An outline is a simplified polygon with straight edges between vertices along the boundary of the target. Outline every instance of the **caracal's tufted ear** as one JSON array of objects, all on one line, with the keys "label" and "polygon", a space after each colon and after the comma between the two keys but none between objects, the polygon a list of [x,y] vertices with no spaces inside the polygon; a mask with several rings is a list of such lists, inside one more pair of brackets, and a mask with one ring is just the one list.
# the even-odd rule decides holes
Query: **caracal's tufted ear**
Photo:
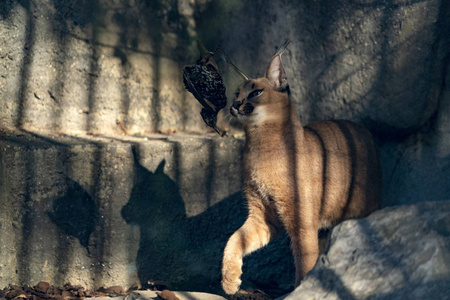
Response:
[{"label": "caracal's tufted ear", "polygon": [[274,55],[266,71],[266,77],[269,81],[276,89],[280,90],[284,90],[288,86],[286,72],[282,62],[281,56],[290,42],[291,41],[287,40]]}]

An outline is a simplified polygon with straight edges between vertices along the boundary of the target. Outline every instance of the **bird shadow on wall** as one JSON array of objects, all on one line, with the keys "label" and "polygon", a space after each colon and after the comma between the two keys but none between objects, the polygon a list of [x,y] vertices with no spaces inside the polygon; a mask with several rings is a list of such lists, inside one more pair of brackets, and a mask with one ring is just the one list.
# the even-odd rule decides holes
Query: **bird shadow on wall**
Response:
[{"label": "bird shadow on wall", "polygon": [[94,200],[80,184],[68,177],[66,178],[67,190],[63,197],[58,198],[53,201],[52,211],[47,212],[49,217],[65,234],[77,238],[82,246],[90,253],[89,248],[89,240],[91,235],[94,231],[99,218],[99,210]]},{"label": "bird shadow on wall", "polygon": [[[153,173],[139,163],[134,152],[136,163],[135,183],[128,202],[121,211],[122,216],[127,223],[137,225],[140,230],[140,243],[136,261],[138,276],[143,287],[151,287],[152,282],[164,281],[170,288],[179,290],[194,289],[198,291],[221,293],[220,283],[222,254],[226,243],[231,234],[243,224],[247,216],[244,198],[240,192],[233,194],[198,215],[187,218],[184,202],[177,183],[164,173],[165,160],[161,161]],[[252,256],[252,260],[258,260],[258,256],[265,255],[263,251]],[[245,284],[246,275],[253,276],[244,269],[243,279]],[[268,251],[274,251],[275,245]]]}]

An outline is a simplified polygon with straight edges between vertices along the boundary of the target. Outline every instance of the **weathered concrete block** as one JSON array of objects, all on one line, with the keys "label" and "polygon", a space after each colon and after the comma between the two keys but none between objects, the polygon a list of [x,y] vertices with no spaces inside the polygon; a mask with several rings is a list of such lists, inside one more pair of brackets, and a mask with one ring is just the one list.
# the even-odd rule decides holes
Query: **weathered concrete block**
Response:
[{"label": "weathered concrete block", "polygon": [[[59,1],[28,1],[24,3],[13,0],[6,0],[0,4],[0,119],[0,128],[22,128],[30,130],[43,130],[69,133],[86,131],[107,134],[120,134],[124,129],[129,133],[138,133],[180,131],[208,132],[199,115],[200,106],[192,96],[184,90],[181,73],[182,65],[197,54],[192,46],[195,41],[193,33],[186,32],[189,27],[184,20],[188,18],[192,20],[192,13],[179,10],[170,3],[154,5],[141,0],[129,5],[122,1],[112,2],[103,0],[82,2],[69,0]],[[199,118],[190,118],[194,114]]]},{"label": "weathered concrete block", "polygon": [[[449,3],[444,0],[376,2],[358,1],[284,3],[249,1],[244,3],[221,1],[203,1],[195,4],[191,1],[160,0],[150,4],[145,1],[128,2],[99,0],[86,2],[67,0],[55,2],[48,0],[22,2],[7,0],[0,7],[1,22],[0,53],[0,127],[36,129],[70,133],[87,131],[106,134],[130,133],[166,131],[186,131],[209,132],[198,115],[200,106],[191,95],[184,90],[180,71],[184,64],[193,63],[198,55],[194,43],[199,36],[211,50],[221,44],[242,70],[250,76],[262,76],[275,47],[288,37],[292,42],[284,58],[296,106],[305,123],[318,119],[341,118],[364,122],[381,135],[404,135],[419,130],[436,113],[441,95],[449,52]],[[227,88],[231,96],[239,82],[224,68]]]},{"label": "weathered concrete block", "polygon": [[210,288],[213,280],[219,282],[221,254],[226,240],[246,214],[240,192],[240,162],[242,140],[231,138],[184,136],[154,136],[150,138],[115,139],[111,138],[42,136],[33,134],[3,134],[0,143],[0,254],[0,287],[11,283],[35,284],[43,279],[58,286],[68,282],[89,287],[144,284],[149,280],[163,280],[175,287],[200,287],[207,284],[202,290]]}]

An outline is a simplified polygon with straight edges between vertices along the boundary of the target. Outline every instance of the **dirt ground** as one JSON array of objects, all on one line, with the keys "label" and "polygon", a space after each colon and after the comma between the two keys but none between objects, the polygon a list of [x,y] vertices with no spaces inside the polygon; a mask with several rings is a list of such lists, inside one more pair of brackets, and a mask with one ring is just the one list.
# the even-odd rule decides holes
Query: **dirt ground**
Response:
[{"label": "dirt ground", "polygon": [[[106,288],[101,288],[97,290],[90,290],[78,285],[73,286],[69,282],[60,288],[49,284],[48,282],[40,282],[35,286],[26,285],[22,286],[14,285],[10,285],[1,290],[0,291],[0,300],[45,300],[49,299],[66,300],[74,300],[98,297],[112,297],[126,295],[131,292],[138,289],[138,287],[133,287],[125,291],[121,286],[113,286]],[[268,300],[272,299],[270,296],[259,290],[248,290],[250,291],[241,292],[235,295],[227,297],[230,300]],[[165,291],[158,294],[161,299],[170,300],[180,299],[164,296],[174,294],[167,290],[165,284],[156,284],[149,288],[154,291]]]},{"label": "dirt ground", "polygon": [[133,288],[126,291],[121,286],[114,286],[107,288],[101,288],[97,290],[92,290],[86,289],[78,285],[74,286],[69,283],[65,284],[62,288],[53,286],[46,282],[39,282],[35,287],[27,285],[22,286],[14,285],[10,285],[2,290],[0,290],[0,300],[7,299],[30,299],[35,300],[58,299],[64,300],[77,299],[82,299],[90,297],[95,297],[116,296],[125,295],[133,290]]}]

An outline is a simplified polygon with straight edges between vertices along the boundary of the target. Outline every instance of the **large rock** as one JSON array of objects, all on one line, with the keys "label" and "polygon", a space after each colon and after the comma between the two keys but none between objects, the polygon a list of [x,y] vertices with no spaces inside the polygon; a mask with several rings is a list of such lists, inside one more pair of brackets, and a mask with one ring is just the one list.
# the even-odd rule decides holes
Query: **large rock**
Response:
[{"label": "large rock", "polygon": [[333,230],[329,247],[326,254],[320,257],[314,269],[309,273],[300,286],[285,299],[435,299],[450,299],[450,201],[440,201],[417,204],[419,205],[391,207],[374,213],[366,219],[346,221]]}]

